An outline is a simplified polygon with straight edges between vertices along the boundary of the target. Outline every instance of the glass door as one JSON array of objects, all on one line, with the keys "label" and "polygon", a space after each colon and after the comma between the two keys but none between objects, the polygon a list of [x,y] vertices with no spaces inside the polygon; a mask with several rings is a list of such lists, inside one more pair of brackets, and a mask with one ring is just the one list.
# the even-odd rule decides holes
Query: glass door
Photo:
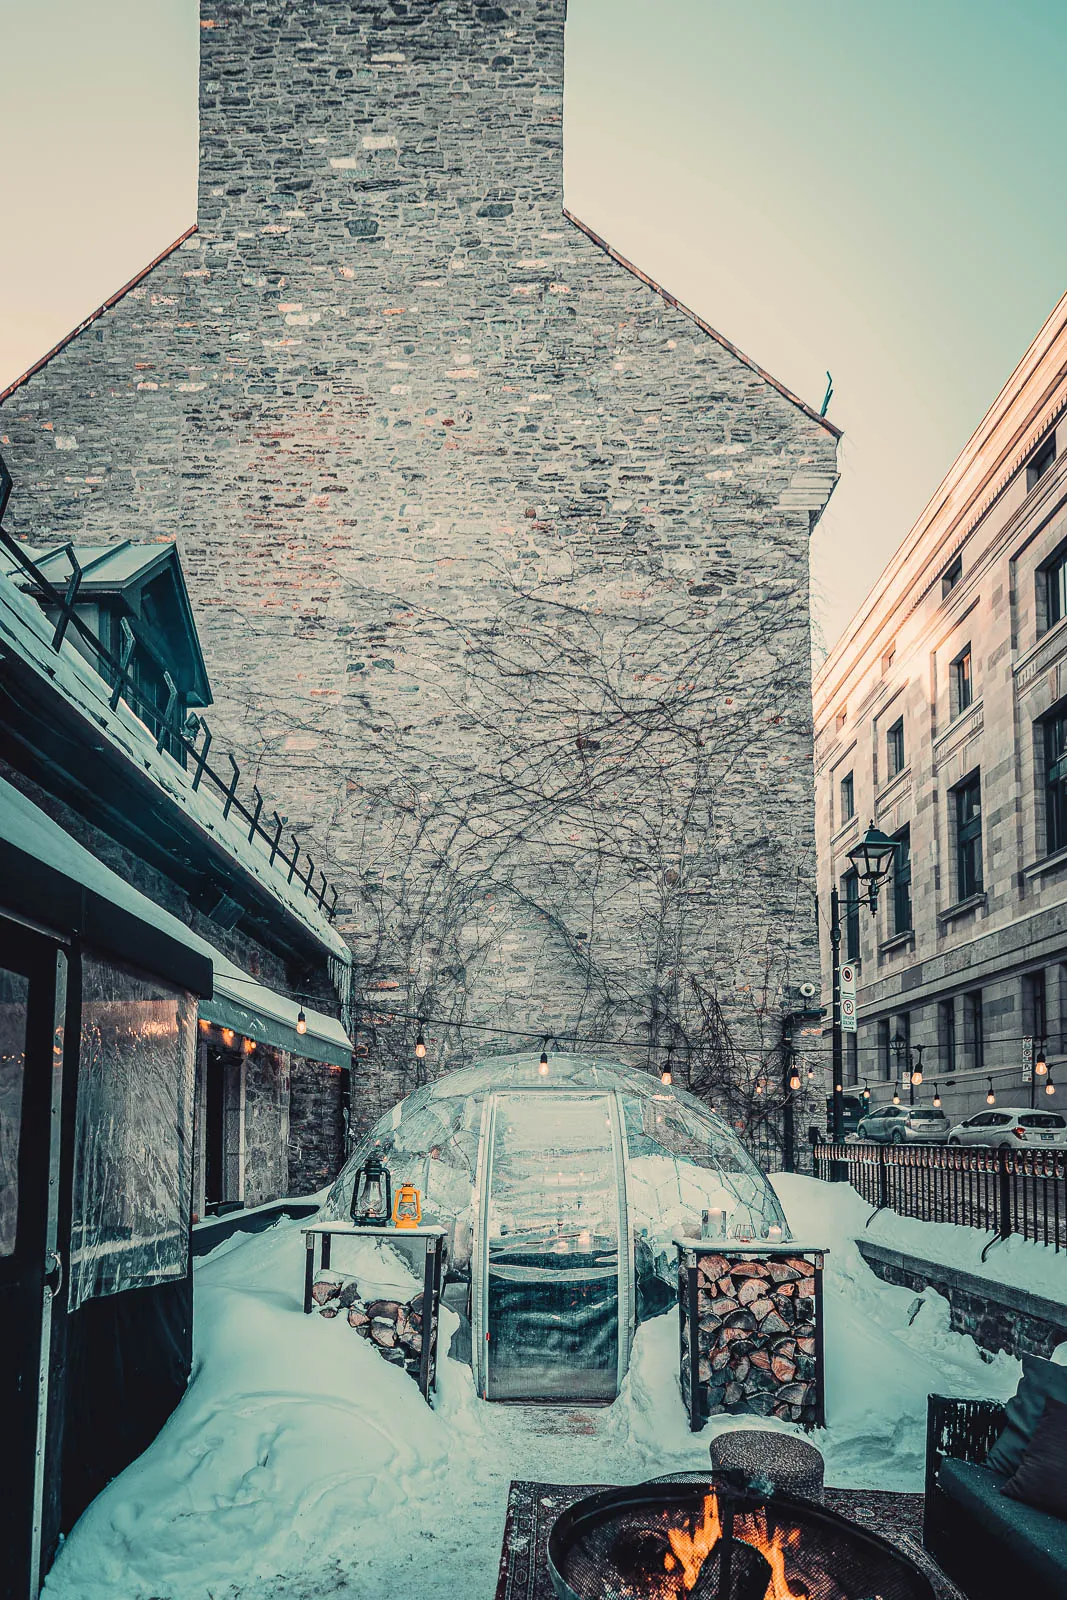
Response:
[{"label": "glass door", "polygon": [[494,1094],[487,1105],[482,1140],[482,1170],[475,1328],[479,1358],[479,1387],[485,1399],[566,1403],[611,1402],[617,1392],[627,1328],[620,1326],[620,1239],[624,1279],[627,1257],[619,1122],[614,1095],[531,1089]]},{"label": "glass door", "polygon": [[62,1287],[62,1264],[57,1250],[63,1037],[66,968],[63,953],[46,938],[0,919],[0,1412],[6,1487],[0,1499],[0,1597],[4,1600],[36,1600],[40,1578],[42,1537],[51,1542],[53,1517],[46,1501],[47,1414],[53,1301]]}]

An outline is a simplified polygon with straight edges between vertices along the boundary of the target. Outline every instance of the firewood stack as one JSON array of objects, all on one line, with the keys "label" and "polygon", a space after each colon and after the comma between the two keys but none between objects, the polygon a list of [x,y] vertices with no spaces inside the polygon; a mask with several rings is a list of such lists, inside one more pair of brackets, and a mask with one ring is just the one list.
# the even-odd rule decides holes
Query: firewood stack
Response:
[{"label": "firewood stack", "polygon": [[374,1344],[386,1360],[403,1367],[410,1374],[418,1378],[422,1345],[423,1297],[421,1292],[408,1302],[385,1299],[363,1300],[356,1282],[331,1273],[321,1273],[312,1288],[312,1299],[322,1317],[331,1318],[344,1315],[348,1324],[358,1335]]},{"label": "firewood stack", "polygon": [[[816,1308],[814,1267],[802,1257],[740,1260],[710,1253],[698,1259],[698,1376],[703,1387],[703,1414],[748,1413],[812,1425],[816,1419]],[[689,1383],[690,1331],[687,1317],[683,1329],[683,1389]],[[684,1267],[679,1277],[684,1306],[688,1291]]]}]

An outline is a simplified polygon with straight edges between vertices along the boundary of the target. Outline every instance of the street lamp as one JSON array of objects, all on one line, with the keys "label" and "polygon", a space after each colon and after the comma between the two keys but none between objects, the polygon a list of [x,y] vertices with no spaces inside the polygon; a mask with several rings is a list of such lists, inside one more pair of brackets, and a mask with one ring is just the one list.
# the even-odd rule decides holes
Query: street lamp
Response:
[{"label": "street lamp", "polygon": [[[872,819],[864,836],[846,855],[858,878],[856,904],[867,904],[873,916],[877,910],[879,889],[887,882],[897,857],[898,844],[874,826]],[[835,884],[830,891],[830,934],[832,973],[832,996],[833,1143],[842,1144],[844,1137],[843,1072],[843,1038],[841,1020],[840,958],[841,930],[839,891]],[[831,1166],[830,1178],[835,1181],[847,1181],[847,1164],[835,1161]]]}]

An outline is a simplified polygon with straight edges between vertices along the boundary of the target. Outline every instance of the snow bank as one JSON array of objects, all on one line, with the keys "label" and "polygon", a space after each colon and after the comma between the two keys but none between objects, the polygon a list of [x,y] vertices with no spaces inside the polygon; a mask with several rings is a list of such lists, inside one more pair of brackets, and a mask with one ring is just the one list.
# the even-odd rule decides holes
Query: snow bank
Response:
[{"label": "snow bank", "polygon": [[[286,1220],[262,1235],[228,1241],[196,1268],[196,1366],[186,1398],[152,1447],[93,1503],[72,1534],[45,1586],[48,1600],[296,1600],[341,1593],[349,1600],[407,1600],[430,1592],[441,1600],[490,1600],[494,1590],[509,1480],[516,1477],[570,1483],[633,1482],[662,1472],[705,1467],[713,1426],[691,1436],[677,1386],[678,1326],[673,1312],[640,1329],[623,1392],[609,1409],[491,1406],[476,1399],[469,1368],[446,1355],[456,1318],[445,1311],[437,1404],[429,1410],[412,1381],[337,1320],[301,1315],[303,1251],[299,1222]],[[921,1487],[926,1395],[931,1391],[1007,1397],[1017,1384],[1019,1364],[1003,1356],[987,1362],[970,1339],[950,1332],[945,1301],[883,1284],[868,1270],[853,1242],[869,1211],[854,1191],[801,1178],[774,1179],[795,1235],[828,1245],[825,1297],[829,1427],[814,1438],[825,1452],[830,1483],[913,1489]],[[356,1263],[399,1288],[407,1268],[387,1249],[382,1264]],[[749,1418],[732,1418],[723,1427],[749,1426]]]}]

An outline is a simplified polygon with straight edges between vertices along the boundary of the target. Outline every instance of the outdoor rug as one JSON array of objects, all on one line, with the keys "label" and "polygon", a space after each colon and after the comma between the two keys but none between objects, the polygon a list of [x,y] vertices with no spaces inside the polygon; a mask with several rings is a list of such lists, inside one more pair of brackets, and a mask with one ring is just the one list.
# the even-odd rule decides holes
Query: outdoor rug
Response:
[{"label": "outdoor rug", "polygon": [[[515,1480],[510,1485],[498,1584],[494,1600],[555,1600],[547,1565],[546,1550],[548,1533],[559,1514],[577,1500],[603,1489],[605,1485],[567,1486]],[[823,1502],[829,1509],[877,1533],[903,1550],[927,1575],[942,1600],[964,1600],[958,1589],[940,1570],[921,1546],[923,1495],[917,1494],[826,1488]]]}]

